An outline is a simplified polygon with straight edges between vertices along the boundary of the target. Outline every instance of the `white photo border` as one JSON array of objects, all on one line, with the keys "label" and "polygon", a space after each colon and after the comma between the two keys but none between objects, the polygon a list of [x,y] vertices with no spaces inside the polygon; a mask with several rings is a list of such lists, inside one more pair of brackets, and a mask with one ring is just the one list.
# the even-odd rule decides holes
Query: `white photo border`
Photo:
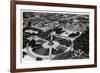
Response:
[{"label": "white photo border", "polygon": [[[94,33],[95,35],[94,29],[95,31],[94,26],[95,22],[94,21],[94,9],[77,8],[63,7],[59,7],[45,6],[29,5],[16,5],[16,67],[17,69],[32,68],[48,67],[63,66],[67,66],[82,65],[89,65],[94,64],[94,41],[95,43],[94,38]],[[64,61],[66,60],[62,60],[58,61],[60,60],[52,61],[41,61],[37,62],[39,61],[35,61],[29,62],[31,61],[23,63],[19,62],[21,61],[20,57],[21,53],[21,45],[22,45],[20,41],[18,41],[22,39],[21,37],[22,33],[21,35],[22,20],[21,22],[22,19],[20,15],[22,9],[29,9],[25,11],[32,10],[38,10],[42,11],[42,10],[46,11],[48,10],[57,12],[56,11],[58,10],[62,12],[65,12],[63,11],[68,12],[68,11],[71,12],[77,12],[74,14],[78,13],[89,14],[90,18],[89,16],[90,20],[89,18],[89,29],[90,27],[89,32],[90,32],[89,37],[89,51],[90,49],[89,54],[90,58],[88,59],[72,60],[68,60]]]}]

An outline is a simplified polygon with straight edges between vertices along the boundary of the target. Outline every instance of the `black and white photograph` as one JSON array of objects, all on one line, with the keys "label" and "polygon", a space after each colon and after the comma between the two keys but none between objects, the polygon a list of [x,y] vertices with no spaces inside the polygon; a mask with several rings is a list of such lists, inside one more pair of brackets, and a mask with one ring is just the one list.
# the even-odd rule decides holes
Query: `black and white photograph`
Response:
[{"label": "black and white photograph", "polygon": [[21,56],[22,60],[40,61],[49,60],[66,60],[83,59],[88,59],[89,57],[89,14],[78,13],[70,12],[59,13],[55,12],[48,12],[50,11],[45,12],[39,11],[40,12],[30,11],[21,12],[22,19],[20,20],[24,22],[20,25],[22,26],[21,32],[22,42],[21,40],[22,46],[21,51],[22,55]]}]

